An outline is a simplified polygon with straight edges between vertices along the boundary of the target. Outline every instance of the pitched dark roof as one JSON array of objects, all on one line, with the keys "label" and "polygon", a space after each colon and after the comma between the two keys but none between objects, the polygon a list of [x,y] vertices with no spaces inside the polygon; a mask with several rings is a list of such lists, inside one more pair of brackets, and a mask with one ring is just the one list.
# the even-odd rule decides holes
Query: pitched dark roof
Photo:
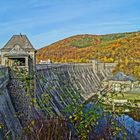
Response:
[{"label": "pitched dark roof", "polygon": [[111,80],[116,81],[132,81],[133,82],[137,80],[134,78],[135,77],[125,75],[123,72],[119,72],[111,78]]},{"label": "pitched dark roof", "polygon": [[21,46],[23,48],[24,48],[25,51],[29,50],[30,51],[36,51],[33,47],[31,43],[27,37],[26,35],[13,35],[11,38],[1,50],[2,51],[9,51],[17,44]]}]

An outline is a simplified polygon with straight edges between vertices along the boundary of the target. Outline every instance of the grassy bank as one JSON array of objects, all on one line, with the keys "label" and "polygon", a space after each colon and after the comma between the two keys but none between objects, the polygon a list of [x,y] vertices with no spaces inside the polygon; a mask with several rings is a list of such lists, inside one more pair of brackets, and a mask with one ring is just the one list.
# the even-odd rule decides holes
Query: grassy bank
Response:
[{"label": "grassy bank", "polygon": [[112,99],[120,100],[124,100],[124,99],[132,101],[137,101],[135,102],[140,103],[140,94],[136,93],[138,94],[132,93],[108,93],[107,96]]}]

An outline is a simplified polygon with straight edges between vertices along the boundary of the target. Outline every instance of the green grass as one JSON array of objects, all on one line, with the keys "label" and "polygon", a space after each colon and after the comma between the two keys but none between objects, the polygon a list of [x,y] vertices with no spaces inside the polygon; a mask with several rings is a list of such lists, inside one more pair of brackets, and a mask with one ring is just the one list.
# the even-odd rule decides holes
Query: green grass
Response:
[{"label": "green grass", "polygon": [[74,41],[69,45],[76,47],[81,48],[87,47],[92,45],[93,39],[90,37],[84,37],[84,38]]},{"label": "green grass", "polygon": [[101,41],[104,42],[108,42],[112,41],[123,38],[128,37],[134,34],[130,33],[117,33],[119,34],[114,34],[104,35],[101,37]]},{"label": "green grass", "polygon": [[118,34],[113,34],[103,35],[101,38],[101,45],[99,46],[103,47],[109,44],[110,43],[111,43],[116,40],[124,38],[127,38],[134,35],[133,33],[120,33]]},{"label": "green grass", "polygon": [[0,77],[4,76],[6,74],[4,72],[0,71]]},{"label": "green grass", "polygon": [[140,94],[136,93],[138,94],[132,93],[114,93],[116,94],[112,93],[110,93],[108,94],[109,98],[120,100],[126,99],[129,100],[135,100],[140,102]]}]

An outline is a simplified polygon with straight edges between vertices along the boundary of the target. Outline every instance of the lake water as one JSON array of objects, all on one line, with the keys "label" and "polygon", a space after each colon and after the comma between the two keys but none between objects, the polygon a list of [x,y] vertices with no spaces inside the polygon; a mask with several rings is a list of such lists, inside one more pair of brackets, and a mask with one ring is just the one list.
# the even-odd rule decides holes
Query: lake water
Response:
[{"label": "lake water", "polygon": [[[126,140],[140,140],[140,122],[136,121],[131,117],[127,115],[123,115],[119,116],[115,116],[115,121],[117,121],[119,126],[121,127],[119,128],[125,128],[125,132],[127,133]],[[92,109],[101,116],[99,120],[98,121],[98,126],[96,127],[96,131],[97,135],[101,135],[105,130],[106,124],[109,122],[109,126],[112,127],[112,125],[110,121],[110,120],[112,116],[112,114],[106,116],[105,114],[104,116],[103,109],[101,109],[95,106],[93,102],[89,102],[91,103],[86,104],[83,110],[85,113]],[[124,131],[122,129],[122,132],[120,133],[115,137],[112,139],[117,140],[118,138],[122,138],[123,136]]]}]

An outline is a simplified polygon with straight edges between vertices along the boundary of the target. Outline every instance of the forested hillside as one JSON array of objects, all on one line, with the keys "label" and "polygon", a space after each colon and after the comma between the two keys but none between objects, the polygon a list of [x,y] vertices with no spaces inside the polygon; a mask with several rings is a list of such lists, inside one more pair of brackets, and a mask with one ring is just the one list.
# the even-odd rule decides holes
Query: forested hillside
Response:
[{"label": "forested hillside", "polygon": [[73,36],[57,42],[48,46],[45,47],[38,50],[37,55],[37,63],[41,60],[45,60],[49,59],[53,62],[63,62],[61,63],[70,62],[90,62],[90,60],[95,59],[102,60],[100,61],[107,62],[115,62],[119,63],[115,71],[123,71],[127,74],[135,75],[135,77],[140,77],[140,32],[133,32],[129,33],[110,34],[106,35],[87,35],[89,34]]}]

